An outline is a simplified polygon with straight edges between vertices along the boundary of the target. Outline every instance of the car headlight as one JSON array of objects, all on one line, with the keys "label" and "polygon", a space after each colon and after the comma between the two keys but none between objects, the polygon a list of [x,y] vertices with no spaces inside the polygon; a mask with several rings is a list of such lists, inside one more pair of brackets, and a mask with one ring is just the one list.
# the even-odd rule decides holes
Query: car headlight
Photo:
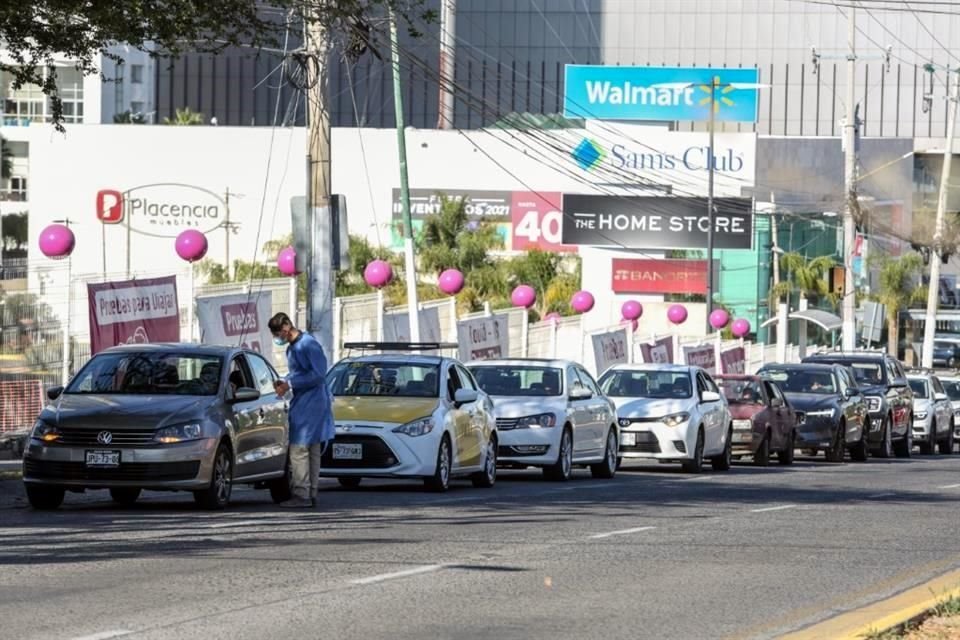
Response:
[{"label": "car headlight", "polygon": [[200,439],[202,436],[202,426],[198,423],[188,423],[190,424],[177,425],[161,429],[156,432],[154,436],[154,441],[164,444],[170,444]]},{"label": "car headlight", "polygon": [[748,419],[741,419],[737,420],[733,420],[732,423],[734,429],[737,430],[737,429],[744,430],[744,429],[748,430],[752,429],[752,421]]},{"label": "car headlight", "polygon": [[924,420],[928,417],[928,412],[926,411],[918,411],[914,413],[914,418],[918,420]]},{"label": "car headlight", "polygon": [[556,418],[554,414],[550,413],[546,413],[518,418],[516,428],[541,428],[554,427],[556,423]]},{"label": "car headlight", "polygon": [[412,437],[418,437],[430,433],[434,427],[434,421],[432,417],[425,417],[413,421],[392,429],[393,433],[400,433]]},{"label": "car headlight", "polygon": [[881,406],[882,402],[882,398],[877,396],[867,396],[866,400],[869,412],[876,412],[880,411]]},{"label": "car headlight", "polygon": [[690,416],[688,412],[683,412],[679,413],[673,414],[664,417],[660,420],[669,427],[675,427],[688,421]]},{"label": "car headlight", "polygon": [[40,440],[44,442],[54,442],[60,438],[62,434],[57,428],[41,420],[37,420],[32,431],[31,438]]},{"label": "car headlight", "polygon": [[822,417],[833,418],[835,409],[831,408],[822,410],[810,411],[806,412],[806,417]]}]

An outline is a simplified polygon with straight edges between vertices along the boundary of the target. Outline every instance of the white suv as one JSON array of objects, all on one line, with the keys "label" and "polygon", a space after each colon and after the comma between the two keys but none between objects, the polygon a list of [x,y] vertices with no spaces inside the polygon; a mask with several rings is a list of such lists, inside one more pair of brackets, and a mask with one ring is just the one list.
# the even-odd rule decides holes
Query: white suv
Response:
[{"label": "white suv", "polygon": [[499,443],[498,465],[511,468],[542,467],[547,478],[564,481],[569,478],[574,465],[589,466],[594,477],[613,478],[617,467],[618,439],[615,405],[601,393],[596,382],[581,365],[565,360],[505,359],[471,362],[468,367],[480,386],[493,399]]},{"label": "white suv", "polygon": [[614,365],[600,377],[601,391],[615,402],[621,430],[620,455],[625,459],[652,459],[661,462],[680,462],[687,473],[701,472],[705,458],[709,458],[714,470],[724,471],[730,469],[732,420],[726,400],[709,374],[701,368],[689,366],[656,364]]}]

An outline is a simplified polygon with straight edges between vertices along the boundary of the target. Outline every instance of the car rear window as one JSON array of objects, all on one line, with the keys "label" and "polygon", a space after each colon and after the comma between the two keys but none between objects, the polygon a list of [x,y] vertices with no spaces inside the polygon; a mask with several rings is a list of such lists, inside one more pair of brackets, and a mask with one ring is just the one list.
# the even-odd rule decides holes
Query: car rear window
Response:
[{"label": "car rear window", "polygon": [[909,385],[914,394],[915,397],[924,399],[929,397],[929,391],[927,381],[920,379],[908,379]]}]

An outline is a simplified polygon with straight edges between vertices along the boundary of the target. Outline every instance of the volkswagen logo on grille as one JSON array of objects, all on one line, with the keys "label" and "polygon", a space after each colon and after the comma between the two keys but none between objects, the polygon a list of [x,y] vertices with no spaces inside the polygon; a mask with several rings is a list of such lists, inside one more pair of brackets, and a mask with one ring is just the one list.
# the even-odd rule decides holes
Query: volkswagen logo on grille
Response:
[{"label": "volkswagen logo on grille", "polygon": [[97,434],[97,442],[106,445],[108,445],[112,443],[113,436],[111,432],[107,431],[102,431]]}]

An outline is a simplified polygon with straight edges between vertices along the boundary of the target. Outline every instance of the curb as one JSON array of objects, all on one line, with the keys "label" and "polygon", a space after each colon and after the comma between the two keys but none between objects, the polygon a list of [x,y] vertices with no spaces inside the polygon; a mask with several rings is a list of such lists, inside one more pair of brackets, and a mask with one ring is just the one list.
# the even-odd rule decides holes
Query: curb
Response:
[{"label": "curb", "polygon": [[954,597],[960,597],[960,570],[954,570],[888,598],[842,614],[792,633],[780,636],[781,640],[812,640],[826,638],[838,640],[861,640],[868,635],[888,631],[911,621],[944,601]]}]

